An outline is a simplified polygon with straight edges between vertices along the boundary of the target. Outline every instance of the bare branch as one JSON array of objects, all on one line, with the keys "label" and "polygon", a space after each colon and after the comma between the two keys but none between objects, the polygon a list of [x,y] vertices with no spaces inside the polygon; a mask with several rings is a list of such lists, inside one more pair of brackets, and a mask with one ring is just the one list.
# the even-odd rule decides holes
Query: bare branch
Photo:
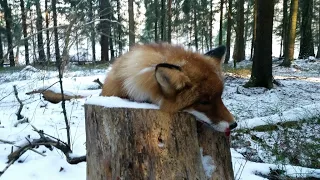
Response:
[{"label": "bare branch", "polygon": [[13,145],[14,143],[14,142],[1,139],[0,138],[0,142],[4,143],[5,144],[9,144]]},{"label": "bare branch", "polygon": [[95,82],[99,84],[100,88],[104,87],[103,86],[103,84],[99,79],[99,78],[96,79],[92,82]]}]

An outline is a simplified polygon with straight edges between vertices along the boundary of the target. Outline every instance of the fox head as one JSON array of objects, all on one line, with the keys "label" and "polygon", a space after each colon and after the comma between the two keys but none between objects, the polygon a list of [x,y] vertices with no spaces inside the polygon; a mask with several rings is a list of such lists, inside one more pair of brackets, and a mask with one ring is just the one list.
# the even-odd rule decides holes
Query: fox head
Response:
[{"label": "fox head", "polygon": [[155,77],[158,83],[164,98],[160,100],[160,109],[171,112],[180,111],[186,111],[194,115],[198,120],[203,122],[218,131],[223,132],[228,132],[237,126],[233,116],[225,106],[222,100],[222,95],[224,87],[223,74],[222,76],[221,63],[223,62],[226,50],[226,46],[220,46],[202,55],[197,53],[190,53],[182,57],[179,63],[162,63],[157,65],[155,69]]}]

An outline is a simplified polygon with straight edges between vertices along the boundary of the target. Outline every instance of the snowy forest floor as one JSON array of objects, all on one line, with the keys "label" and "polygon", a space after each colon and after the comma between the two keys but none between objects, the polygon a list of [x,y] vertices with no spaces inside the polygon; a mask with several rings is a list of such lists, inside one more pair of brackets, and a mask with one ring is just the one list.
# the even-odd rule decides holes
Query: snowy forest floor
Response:
[{"label": "snowy forest floor", "polygon": [[[275,176],[279,179],[290,179],[306,177],[313,177],[320,178],[320,60],[312,59],[296,60],[290,69],[279,66],[280,61],[273,61],[273,77],[282,84],[270,90],[262,88],[253,88],[247,89],[242,87],[250,77],[251,61],[240,62],[237,69],[231,68],[231,64],[225,67],[226,71],[225,91],[223,95],[223,100],[226,105],[235,116],[239,126],[232,134],[232,158],[236,179],[242,179],[247,180],[270,179]],[[40,94],[26,95],[26,93],[36,89],[49,87],[54,84],[50,89],[55,90],[59,89],[57,72],[53,70],[39,70],[29,66],[22,69],[10,69],[0,70],[0,167],[1,172],[7,165],[7,156],[20,145],[38,138],[39,134],[33,130],[32,125],[50,135],[60,139],[66,142],[66,133],[64,119],[60,103],[54,104],[44,101]],[[28,151],[6,170],[0,178],[9,180],[18,179],[72,179],[81,180],[86,178],[86,163],[80,163],[76,165],[71,165],[66,162],[65,157],[57,148],[52,151],[44,146],[36,148],[37,154],[33,151]],[[105,67],[96,68],[71,66],[64,75],[63,84],[66,93],[79,95],[88,97],[93,96],[98,96],[100,92],[98,84],[92,81],[99,78],[102,83],[109,69]],[[84,105],[86,98],[66,101],[66,108],[71,127],[71,138],[73,155],[85,155],[86,151],[85,144],[85,136]],[[24,105],[21,114],[30,122],[16,125],[17,121],[16,113],[19,107],[19,103],[14,94],[13,85],[17,85],[18,95]]]}]

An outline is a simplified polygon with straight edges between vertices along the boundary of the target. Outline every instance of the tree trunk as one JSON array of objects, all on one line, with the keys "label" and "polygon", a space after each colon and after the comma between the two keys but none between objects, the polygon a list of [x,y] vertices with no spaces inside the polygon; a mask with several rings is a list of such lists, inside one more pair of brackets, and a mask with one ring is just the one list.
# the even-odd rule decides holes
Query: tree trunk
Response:
[{"label": "tree trunk", "polygon": [[196,2],[193,3],[195,3],[193,9],[193,18],[194,32],[194,36],[195,48],[197,52],[198,50],[198,33],[197,18],[197,13]]},{"label": "tree trunk", "polygon": [[245,87],[264,87],[270,89],[273,87],[272,66],[272,32],[273,20],[274,4],[274,0],[268,0],[270,1],[262,0],[256,0],[258,9],[257,14],[257,31],[255,46],[255,50],[253,60],[252,71],[250,80],[246,83]]},{"label": "tree trunk", "polygon": [[28,36],[27,30],[26,15],[27,13],[25,11],[25,5],[24,0],[20,0],[21,16],[22,20],[22,24],[24,39],[25,55],[25,59],[26,65],[29,65],[30,64],[29,57],[29,51],[28,40],[27,36]]},{"label": "tree trunk", "polygon": [[165,28],[166,30],[165,25],[165,17],[166,19],[165,15],[165,11],[166,13],[165,8],[165,4],[166,0],[161,0],[161,15],[160,34],[161,41],[165,41]]},{"label": "tree trunk", "polygon": [[288,8],[288,0],[283,0],[283,10],[282,31],[283,47],[283,54],[284,54],[288,53],[285,51],[289,49],[287,47],[288,45],[288,31],[289,25],[288,10],[287,6]]},{"label": "tree trunk", "polygon": [[86,122],[87,168],[87,179],[108,179],[112,180],[121,179],[191,179],[207,179],[204,170],[201,159],[201,155],[199,145],[203,148],[204,155],[208,155],[212,156],[214,165],[216,165],[216,169],[210,179],[234,179],[231,161],[230,148],[228,140],[223,133],[219,133],[210,129],[200,128],[197,136],[197,127],[196,122],[192,115],[184,113],[169,114],[158,110],[142,109],[108,108],[92,105],[85,105]]},{"label": "tree trunk", "polygon": [[[121,24],[119,24],[117,25],[118,31],[117,29],[118,33],[118,46],[119,56],[122,55],[122,47],[123,49],[122,45],[123,47],[122,42],[122,36],[123,34]],[[122,21],[121,14],[121,10],[120,5],[121,7],[120,0],[117,0],[117,14],[118,22],[121,23]]]},{"label": "tree trunk", "polygon": [[307,58],[310,56],[315,56],[314,51],[314,46],[312,32],[312,26],[313,4],[313,0],[303,0],[302,2],[301,0],[302,16],[302,21],[300,29],[301,33],[300,43],[300,47],[299,58]]},{"label": "tree trunk", "polygon": [[36,6],[37,19],[36,20],[37,36],[39,59],[39,63],[43,65],[46,60],[46,57],[44,51],[43,39],[42,32],[43,29],[42,24],[42,20],[43,22],[41,11],[40,4],[40,0],[37,0],[35,4]]},{"label": "tree trunk", "polygon": [[9,59],[10,63],[10,67],[14,67],[15,65],[13,49],[13,45],[12,32],[11,33],[12,27],[12,20],[11,9],[8,4],[7,1],[8,0],[5,0],[1,1],[1,6],[3,7],[4,13],[4,17],[6,24],[6,32],[8,45]]},{"label": "tree trunk", "polygon": [[209,24],[210,28],[209,31],[210,29],[209,36],[209,41],[210,51],[213,47],[213,42],[212,44],[213,40],[213,1],[211,0],[210,3],[210,13],[209,22],[210,20]]},{"label": "tree trunk", "polygon": [[3,52],[3,48],[2,35],[0,31],[0,68],[4,67],[4,59],[3,54],[4,56]]},{"label": "tree trunk", "polygon": [[56,0],[52,0],[52,7],[53,15],[54,31],[55,46],[55,50],[56,62],[57,67],[60,66],[61,59],[60,55],[59,42],[58,36],[57,25],[57,15],[56,4]]},{"label": "tree trunk", "polygon": [[[231,157],[231,153],[228,152],[230,148],[230,141],[228,137],[223,134],[225,133],[218,132],[213,130],[207,126],[202,123],[198,122],[197,123],[197,133],[198,137],[199,145],[203,150],[203,155],[208,155],[212,157],[213,161],[216,165],[218,165],[215,170],[210,179],[211,180],[232,180],[234,179],[234,175],[231,161],[232,161]],[[225,153],[220,153],[222,152],[227,152]]]},{"label": "tree trunk", "polygon": [[110,37],[113,37],[112,31],[110,29],[110,36],[109,34],[110,38],[109,40],[111,41],[109,41],[110,47],[110,61],[113,61],[115,57],[115,52],[114,48],[113,39]]},{"label": "tree trunk", "polygon": [[316,58],[320,58],[320,2],[319,5],[318,10],[319,8],[318,15],[318,48]]},{"label": "tree trunk", "polygon": [[234,57],[234,60],[237,62],[239,62],[245,59],[244,39],[244,0],[239,0],[238,4],[237,27],[237,44],[236,53]]},{"label": "tree trunk", "polygon": [[222,38],[223,24],[223,0],[220,0],[220,21],[219,36],[219,45],[222,45]]},{"label": "tree trunk", "polygon": [[232,21],[231,17],[232,7],[232,0],[228,0],[228,13],[227,28],[227,38],[226,42],[227,50],[225,59],[224,63],[227,64],[228,64],[229,58],[230,60],[230,56],[231,40],[231,29]]},{"label": "tree trunk", "polygon": [[128,0],[129,8],[128,7],[129,21],[129,47],[135,44],[135,29],[134,14],[134,9],[133,5],[134,0]]},{"label": "tree trunk", "polygon": [[49,62],[51,57],[50,48],[50,38],[49,23],[49,15],[48,4],[48,0],[45,0],[45,13],[46,29],[46,48],[47,58]]},{"label": "tree trunk", "polygon": [[171,42],[171,32],[172,30],[171,31],[172,26],[171,28],[172,20],[172,0],[168,0],[168,32],[167,39],[170,44]]},{"label": "tree trunk", "polygon": [[158,34],[158,28],[159,12],[159,7],[158,9],[159,4],[158,0],[155,0],[154,2],[155,6],[154,4],[155,9],[155,13],[154,26],[154,34],[155,42],[158,42],[159,39]]},{"label": "tree trunk", "polygon": [[99,6],[100,24],[100,36],[101,54],[101,60],[102,62],[106,62],[109,61],[109,34],[110,34],[108,30],[109,23],[107,20],[109,16],[107,15],[110,13],[110,9],[106,8],[108,7],[108,1],[106,0],[99,0]]},{"label": "tree trunk", "polygon": [[289,68],[294,58],[294,49],[296,33],[297,16],[298,10],[298,4],[299,0],[291,0],[290,11],[290,18],[288,32],[288,44],[286,47],[285,53],[284,56],[284,60],[282,64],[280,65],[283,65]]},{"label": "tree trunk", "polygon": [[96,34],[95,31],[95,24],[93,20],[93,4],[92,0],[89,0],[89,21],[91,21],[92,22],[90,26],[91,28],[91,32],[90,37],[92,49],[92,60],[94,64],[96,61],[96,57],[95,52],[96,54],[95,45],[96,44],[95,39]]},{"label": "tree trunk", "polygon": [[245,23],[244,38],[244,49],[246,49],[247,45],[248,34],[249,26],[249,21],[250,7],[251,3],[250,5],[251,0],[247,2],[247,6],[245,16]]},{"label": "tree trunk", "polygon": [[253,58],[253,54],[255,46],[256,36],[256,32],[257,16],[257,0],[254,0],[254,15],[253,30],[253,35],[251,44],[251,48],[250,59],[252,62]]}]

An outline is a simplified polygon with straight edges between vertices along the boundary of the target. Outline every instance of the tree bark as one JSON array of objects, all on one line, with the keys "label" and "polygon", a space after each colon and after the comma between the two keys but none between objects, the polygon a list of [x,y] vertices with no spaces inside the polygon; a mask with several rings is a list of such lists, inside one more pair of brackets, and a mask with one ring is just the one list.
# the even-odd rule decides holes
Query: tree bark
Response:
[{"label": "tree bark", "polygon": [[3,52],[3,48],[2,35],[0,31],[0,67],[1,69],[4,65],[4,59],[3,54],[4,56]]},{"label": "tree bark", "polygon": [[210,3],[210,11],[209,24],[210,28],[209,31],[210,29],[209,36],[209,41],[210,51],[213,47],[213,2],[214,4],[213,0],[211,0]]},{"label": "tree bark", "polygon": [[318,10],[319,8],[318,15],[318,48],[316,58],[320,58],[320,2],[319,5]]},{"label": "tree bark", "polygon": [[198,22],[197,17],[197,4],[198,3],[194,2],[193,13],[193,18],[194,38],[195,46],[195,50],[198,51],[198,25],[196,24],[198,24],[197,20]]},{"label": "tree bark", "polygon": [[285,46],[286,48],[284,56],[284,60],[282,64],[280,64],[289,67],[292,63],[294,56],[294,49],[296,33],[297,16],[298,10],[298,4],[299,0],[291,0],[290,11],[290,18],[288,32],[288,44]]},{"label": "tree bark", "polygon": [[171,43],[171,32],[172,30],[171,31],[172,26],[171,28],[172,20],[172,0],[168,0],[168,31],[167,29],[168,34],[167,37],[168,43]]},{"label": "tree bark", "polygon": [[118,56],[122,55],[122,47],[123,49],[122,45],[123,47],[122,42],[122,38],[123,32],[122,27],[120,23],[122,23],[121,12],[121,7],[120,9],[121,3],[120,5],[120,0],[117,0],[117,16],[119,24],[117,24],[118,41],[118,52],[119,52]]},{"label": "tree bark", "polygon": [[223,24],[223,0],[220,0],[220,21],[219,36],[219,45],[222,45],[222,38]]},{"label": "tree bark", "polygon": [[165,33],[166,32],[165,29],[166,29],[165,24],[166,19],[165,12],[166,12],[165,5],[166,0],[161,0],[161,15],[160,34],[161,41],[165,41],[166,40]]},{"label": "tree bark", "polygon": [[39,63],[43,65],[46,60],[46,57],[44,51],[43,38],[42,29],[43,31],[42,20],[43,22],[41,11],[40,4],[40,0],[37,0],[35,4],[36,6],[37,19],[36,20],[37,36],[37,41],[39,57]]},{"label": "tree bark", "polygon": [[8,0],[5,0],[1,1],[1,6],[3,7],[4,11],[4,17],[6,24],[6,32],[8,45],[9,59],[10,63],[10,67],[14,67],[15,65],[13,49],[13,44],[12,31],[11,33],[12,27],[12,20],[11,9],[8,4],[7,1]]},{"label": "tree bark", "polygon": [[254,14],[253,29],[253,35],[251,45],[251,49],[250,58],[251,62],[253,60],[253,56],[255,44],[256,38],[256,32],[257,16],[257,0],[254,0]]},{"label": "tree bark", "polygon": [[301,25],[300,29],[301,33],[300,43],[300,47],[299,58],[307,58],[310,56],[315,56],[314,51],[314,46],[312,32],[312,26],[313,4],[313,0],[303,0],[302,2],[301,0],[302,15],[301,13],[302,19]]},{"label": "tree bark", "polygon": [[158,26],[159,14],[159,10],[158,6],[159,4],[158,0],[156,0],[154,1],[155,5],[154,8],[155,6],[155,12],[154,27],[154,32],[155,32],[154,34],[155,38],[155,42],[158,42]]},{"label": "tree bark", "polygon": [[256,36],[255,49],[253,60],[252,71],[250,79],[245,85],[245,87],[264,87],[270,89],[273,87],[272,66],[272,32],[273,22],[274,4],[274,0],[268,0],[270,1],[262,0],[256,0],[258,9],[257,14],[257,32]]},{"label": "tree bark", "polygon": [[29,65],[30,61],[29,60],[29,51],[28,40],[27,36],[28,36],[27,30],[26,15],[27,13],[25,11],[25,5],[24,0],[20,0],[21,15],[22,21],[22,25],[24,38],[25,54],[25,59],[26,65]]},{"label": "tree bark", "polygon": [[[197,123],[192,115],[185,113],[170,114],[158,110],[144,109],[108,108],[92,105],[85,105],[86,127],[87,163],[87,179],[92,179],[101,180],[108,179],[112,180],[121,179],[127,180],[132,179],[201,179],[234,179],[231,161],[230,148],[228,140],[223,133],[219,133],[209,129],[203,128],[200,124],[197,132]],[[210,178],[206,178],[201,158],[199,142],[203,148],[204,155],[208,155],[212,156],[216,169]],[[197,133],[200,133],[199,137]]]},{"label": "tree bark", "polygon": [[99,0],[99,7],[100,23],[100,36],[101,54],[101,60],[102,62],[106,62],[109,61],[109,37],[108,37],[110,34],[108,30],[109,28],[109,23],[107,20],[109,16],[107,15],[109,14],[111,10],[109,9],[108,8],[108,3],[110,3],[106,0]]},{"label": "tree bark", "polygon": [[239,0],[239,2],[237,4],[238,8],[237,23],[237,29],[236,34],[237,38],[236,42],[237,42],[236,46],[237,46],[235,53],[234,60],[237,62],[239,62],[245,59],[244,39],[244,0]]},{"label": "tree bark", "polygon": [[129,21],[129,47],[130,47],[135,44],[135,30],[134,13],[134,8],[133,3],[134,5],[134,0],[128,0],[129,8],[128,7]]},{"label": "tree bark", "polygon": [[229,58],[230,60],[230,56],[231,40],[231,29],[232,21],[231,17],[232,7],[232,0],[228,0],[228,13],[227,28],[227,38],[226,42],[227,50],[225,59],[224,63],[227,64],[228,64]]},{"label": "tree bark", "polygon": [[248,33],[249,29],[249,18],[250,12],[251,0],[247,2],[247,7],[245,13],[245,18],[244,23],[245,21],[244,27],[245,25],[244,36],[244,49],[246,49],[247,45],[248,34],[249,32]]},{"label": "tree bark", "polygon": [[92,54],[92,60],[94,64],[96,61],[96,57],[95,52],[96,54],[95,45],[96,43],[95,38],[96,34],[95,29],[95,24],[93,20],[93,4],[92,0],[89,0],[89,20],[92,21],[91,26],[90,24],[91,32],[90,37],[92,49],[91,48]]},{"label": "tree bark", "polygon": [[228,137],[224,135],[224,133],[214,131],[210,128],[202,123],[198,122],[197,123],[197,133],[198,137],[199,145],[203,150],[203,155],[208,155],[212,157],[213,159],[214,164],[219,164],[219,166],[216,166],[215,172],[212,175],[210,179],[213,180],[232,180],[234,179],[234,175],[231,161],[232,161],[231,157],[231,153],[227,152],[228,153],[223,153],[229,149],[230,149],[230,141]]},{"label": "tree bark", "polygon": [[283,47],[283,54],[286,54],[286,50],[288,50],[287,45],[288,47],[288,30],[289,26],[288,13],[288,0],[283,0],[283,11],[282,30]]}]

